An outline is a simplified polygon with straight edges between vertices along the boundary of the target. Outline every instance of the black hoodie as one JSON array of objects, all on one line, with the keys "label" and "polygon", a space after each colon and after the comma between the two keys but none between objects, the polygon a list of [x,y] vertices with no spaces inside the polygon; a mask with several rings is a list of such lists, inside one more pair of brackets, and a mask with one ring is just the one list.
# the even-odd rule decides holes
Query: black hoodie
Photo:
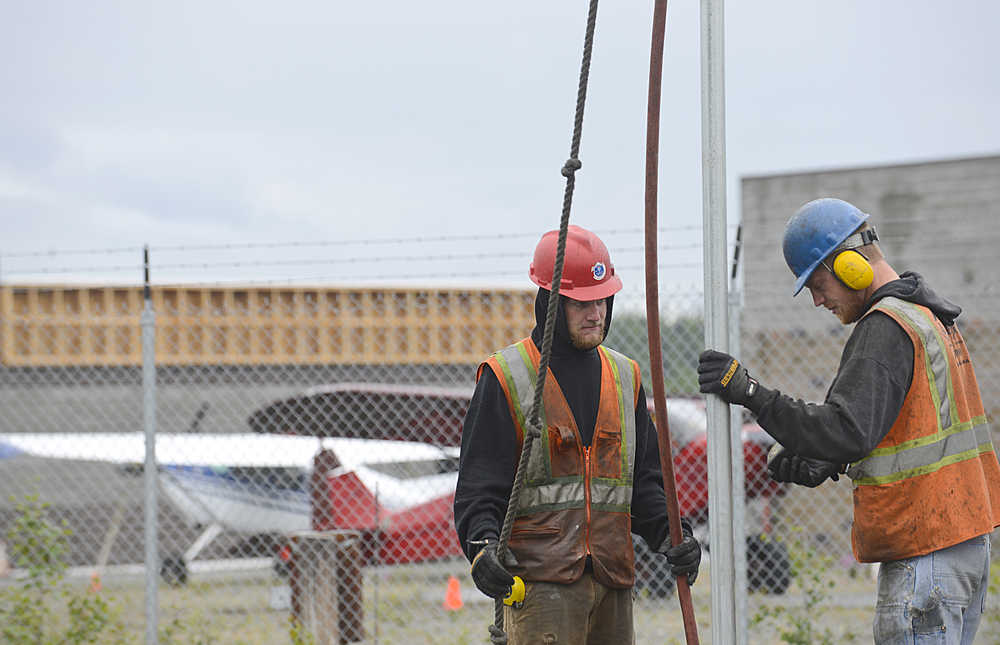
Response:
[{"label": "black hoodie", "polygon": [[[897,418],[912,381],[914,356],[912,343],[903,328],[890,317],[880,312],[874,312],[857,322],[843,350],[840,365],[823,404],[815,404],[793,399],[777,391],[761,387],[748,406],[756,414],[759,425],[790,451],[802,456],[840,463],[851,463],[866,457],[884,438]],[[962,309],[935,294],[919,274],[908,272],[879,288],[865,306],[866,312],[882,298],[890,296],[928,307],[945,326],[953,325]]]},{"label": "black hoodie", "polygon": [[[499,535],[512,487],[519,450],[513,424],[503,390],[491,369],[483,368],[464,421],[458,479],[454,504],[455,525],[462,546],[470,562],[478,550],[467,542]],[[579,428],[583,445],[590,445],[595,425],[600,386],[600,358],[597,349],[581,351],[571,344],[562,303],[558,305],[549,367],[565,397]],[[636,410],[636,456],[632,501],[633,532],[640,535],[651,545],[661,545],[667,536],[668,528],[656,433],[647,408],[644,390],[640,387]],[[539,288],[535,303],[536,326],[530,335],[541,350],[549,292]],[[613,298],[608,298],[605,337],[610,326]]]}]

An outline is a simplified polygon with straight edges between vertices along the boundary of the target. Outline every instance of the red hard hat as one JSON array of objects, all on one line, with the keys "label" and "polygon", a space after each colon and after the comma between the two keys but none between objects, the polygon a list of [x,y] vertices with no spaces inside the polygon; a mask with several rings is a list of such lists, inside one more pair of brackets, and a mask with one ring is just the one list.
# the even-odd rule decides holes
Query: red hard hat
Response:
[{"label": "red hard hat", "polygon": [[[560,294],[578,301],[588,301],[602,299],[617,293],[622,287],[622,282],[616,274],[606,247],[597,235],[576,225],[569,225],[567,233],[563,270],[559,290]],[[551,291],[559,232],[554,230],[544,234],[536,247],[529,272],[530,279],[538,286]]]}]

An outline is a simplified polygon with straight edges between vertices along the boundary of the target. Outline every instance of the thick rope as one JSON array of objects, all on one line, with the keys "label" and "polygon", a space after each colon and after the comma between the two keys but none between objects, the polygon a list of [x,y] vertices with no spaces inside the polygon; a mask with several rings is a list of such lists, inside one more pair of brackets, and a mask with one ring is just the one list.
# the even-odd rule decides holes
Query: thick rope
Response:
[{"label": "thick rope", "polygon": [[[566,241],[575,183],[575,172],[582,167],[579,157],[579,153],[597,12],[598,0],[590,1],[578,87],[576,107],[570,154],[561,171],[566,181],[553,276],[546,314],[539,366],[526,430],[510,496],[498,543],[497,558],[504,564],[513,523],[516,514],[532,443],[541,433],[541,415],[544,387],[549,365],[564,262]],[[494,623],[489,629],[491,643],[495,645],[505,645],[508,641],[504,630],[503,601],[497,598],[494,609]]]}]

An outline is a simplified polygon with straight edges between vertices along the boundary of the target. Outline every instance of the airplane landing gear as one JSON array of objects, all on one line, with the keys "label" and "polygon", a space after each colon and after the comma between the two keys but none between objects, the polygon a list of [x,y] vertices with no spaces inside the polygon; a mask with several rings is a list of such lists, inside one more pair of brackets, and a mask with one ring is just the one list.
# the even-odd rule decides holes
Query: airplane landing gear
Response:
[{"label": "airplane landing gear", "polygon": [[748,536],[746,553],[748,574],[747,579],[748,586],[750,591],[761,591],[772,594],[783,594],[791,583],[791,564],[787,548],[783,543],[761,536]]},{"label": "airplane landing gear", "polygon": [[[791,583],[791,563],[787,548],[783,543],[758,535],[747,536],[746,558],[747,562],[747,584],[749,590],[778,595],[785,593]],[[647,589],[652,596],[662,598],[671,596],[674,592],[675,582],[665,558],[653,552],[639,536],[633,536],[635,553],[636,579],[636,588]]]},{"label": "airplane landing gear", "polygon": [[183,555],[179,554],[173,554],[163,558],[161,563],[160,574],[163,579],[168,585],[175,586],[182,586],[186,584],[188,580],[188,567]]}]

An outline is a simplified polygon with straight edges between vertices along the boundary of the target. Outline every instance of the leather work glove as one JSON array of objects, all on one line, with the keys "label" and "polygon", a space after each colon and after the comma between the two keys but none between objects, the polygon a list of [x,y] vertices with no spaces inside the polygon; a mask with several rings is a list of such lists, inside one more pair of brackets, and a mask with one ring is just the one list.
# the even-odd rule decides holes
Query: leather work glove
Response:
[{"label": "leather work glove", "polygon": [[676,578],[686,574],[689,585],[694,583],[697,577],[701,558],[701,548],[699,542],[694,538],[691,524],[686,520],[681,520],[681,524],[683,539],[681,543],[675,546],[669,546],[669,535],[664,545],[666,549],[662,551],[671,567],[671,571]]},{"label": "leather work glove", "polygon": [[718,394],[728,403],[746,406],[757,390],[758,382],[750,377],[746,369],[731,355],[713,350],[705,350],[699,355],[698,374],[700,392]]},{"label": "leather work glove", "polygon": [[471,574],[476,587],[484,594],[494,599],[506,597],[510,593],[514,580],[512,575],[503,567],[497,556],[498,543],[490,539],[474,558],[472,564]]},{"label": "leather work glove", "polygon": [[821,484],[828,478],[838,482],[841,465],[836,463],[821,460],[802,457],[790,452],[779,444],[775,444],[769,452],[767,463],[767,467],[770,477],[776,482],[790,482],[809,487],[815,487]]}]

